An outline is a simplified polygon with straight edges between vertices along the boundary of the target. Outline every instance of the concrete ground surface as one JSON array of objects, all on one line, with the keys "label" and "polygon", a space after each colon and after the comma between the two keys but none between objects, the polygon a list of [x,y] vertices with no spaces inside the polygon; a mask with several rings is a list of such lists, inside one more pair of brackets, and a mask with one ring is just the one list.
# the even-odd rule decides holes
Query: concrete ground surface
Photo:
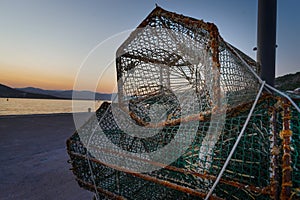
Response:
[{"label": "concrete ground surface", "polygon": [[75,129],[72,114],[52,114],[48,115],[12,116],[0,116],[0,200],[13,200],[17,199],[24,200],[53,200],[79,200],[92,199],[93,193],[87,191],[79,187],[71,170],[70,172],[71,165],[66,162],[69,158],[66,149],[66,139],[74,133]]}]

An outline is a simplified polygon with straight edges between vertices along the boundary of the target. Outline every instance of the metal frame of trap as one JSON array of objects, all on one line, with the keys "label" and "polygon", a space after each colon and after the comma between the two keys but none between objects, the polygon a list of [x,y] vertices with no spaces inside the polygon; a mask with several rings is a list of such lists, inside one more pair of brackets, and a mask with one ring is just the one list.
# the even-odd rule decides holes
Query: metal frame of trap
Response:
[{"label": "metal frame of trap", "polygon": [[[248,101],[234,101],[226,111],[226,118],[228,126],[222,136],[222,140],[217,143],[215,149],[219,148],[225,152],[227,157],[236,139],[246,123],[242,143],[235,151],[228,167],[219,180],[218,175],[225,162],[223,158],[225,154],[220,153],[214,157],[212,165],[218,168],[200,173],[190,167],[196,163],[191,163],[188,157],[195,152],[196,146],[200,144],[196,137],[194,144],[188,151],[175,162],[168,166],[146,160],[141,160],[155,166],[162,166],[163,168],[154,172],[144,173],[137,173],[117,166],[102,162],[94,158],[80,140],[77,131],[67,140],[67,146],[73,171],[80,186],[96,193],[98,197],[117,199],[165,199],[170,198],[195,199],[199,198],[222,199],[230,198],[259,199],[297,199],[300,195],[300,165],[299,161],[300,149],[299,143],[300,131],[299,113],[291,104],[291,100],[281,95],[269,94],[268,90],[262,95],[258,95],[256,106],[253,110],[253,114],[248,116],[250,125],[245,121],[255,99]],[[243,87],[234,87],[230,84],[224,85],[237,94],[248,87],[249,93],[257,91],[262,81],[256,75],[260,70],[256,63],[240,51],[224,41],[219,34],[217,27],[213,24],[169,12],[157,7],[149,15],[138,27],[121,46],[118,50],[116,59],[119,97],[119,103],[127,101],[127,97],[135,95],[131,87],[126,92],[126,80],[123,75],[130,69],[132,61],[181,67],[192,64],[183,63],[180,55],[171,58],[172,54],[164,53],[160,55],[163,59],[154,59],[153,57],[126,52],[126,48],[141,34],[140,29],[150,26],[154,27],[159,24],[168,28],[177,26],[176,31],[183,31],[191,37],[196,37],[204,34],[209,39],[205,41],[212,63],[211,67],[220,73],[213,73],[213,104],[210,108],[213,112],[220,104],[218,100],[221,94],[220,87],[222,83],[222,76],[227,75],[227,81],[240,69],[245,75],[245,79],[240,82]],[[176,118],[165,121],[161,125],[173,130],[184,120],[193,120],[198,122],[204,127],[208,126],[212,111],[204,111],[184,119]],[[107,113],[111,107],[108,103],[104,103],[97,111],[97,118],[101,120],[103,116],[109,118],[106,123],[107,134],[117,134],[109,131],[109,126],[113,121]],[[254,157],[247,161],[247,149],[241,145],[248,147],[255,146],[254,142],[259,142],[256,135],[261,135],[260,139],[264,138],[266,143],[258,146],[260,152],[253,153]],[[160,96],[162,86],[157,84],[155,92],[147,93],[142,88],[138,99],[143,99],[150,95]],[[125,110],[140,125],[150,125],[134,110]],[[234,57],[234,66],[243,66],[234,70],[229,67],[224,67],[228,56]],[[199,128],[197,137],[201,139],[206,130]],[[103,148],[98,151],[108,151],[112,156],[120,153]],[[217,180],[220,182],[211,192],[212,183]],[[170,81],[165,81],[165,88],[171,87]],[[126,140],[120,137],[118,140],[120,144]],[[228,146],[221,144],[226,141],[231,141]],[[263,165],[262,169],[255,169],[259,164]],[[131,157],[127,159],[142,159],[138,157]],[[226,56],[220,52],[226,49]],[[206,182],[210,182],[209,186],[205,186]],[[295,99],[299,106],[300,101]],[[163,20],[162,24],[157,22]],[[244,83],[247,77],[248,82]],[[243,173],[238,169],[242,168]],[[254,133],[254,129],[259,133]],[[257,174],[260,178],[255,177]],[[257,127],[259,123],[261,127]],[[212,195],[208,195],[209,191]]]}]

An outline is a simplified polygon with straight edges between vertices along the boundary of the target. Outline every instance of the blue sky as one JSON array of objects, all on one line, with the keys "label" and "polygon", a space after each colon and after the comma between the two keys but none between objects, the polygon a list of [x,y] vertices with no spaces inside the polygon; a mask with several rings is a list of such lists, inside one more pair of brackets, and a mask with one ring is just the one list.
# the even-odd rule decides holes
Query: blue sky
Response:
[{"label": "blue sky", "polygon": [[[256,55],[252,49],[256,46],[257,0],[161,0],[157,1],[149,0],[80,0],[0,0],[0,68],[1,72],[0,82],[14,87],[33,86],[51,89],[71,89],[77,72],[82,61],[94,47],[108,38],[121,32],[134,29],[152,10],[156,3],[163,8],[170,11],[215,23],[224,39],[255,59]],[[278,0],[277,25],[277,47],[276,76],[300,71],[300,54],[298,49],[300,45],[300,15],[299,11],[300,5],[300,0]]]}]

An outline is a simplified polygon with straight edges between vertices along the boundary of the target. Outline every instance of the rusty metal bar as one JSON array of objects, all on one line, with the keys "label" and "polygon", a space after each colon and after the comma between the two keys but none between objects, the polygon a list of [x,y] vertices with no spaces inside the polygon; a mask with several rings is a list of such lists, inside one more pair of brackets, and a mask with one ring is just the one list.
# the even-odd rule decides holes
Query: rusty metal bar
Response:
[{"label": "rusty metal bar", "polygon": [[95,192],[95,187],[97,190],[97,191],[109,198],[113,200],[125,200],[127,199],[123,197],[115,194],[111,192],[98,187],[96,187],[93,185],[78,178],[76,178],[76,181],[86,189],[92,192]]},{"label": "rusty metal bar", "polygon": [[280,138],[283,140],[282,145],[283,150],[282,163],[282,182],[280,198],[282,200],[287,200],[291,198],[292,191],[292,181],[291,152],[291,145],[290,147],[291,141],[292,132],[290,129],[290,120],[291,116],[290,105],[289,101],[285,98],[282,99],[283,117],[282,115],[283,123],[283,128],[281,132],[280,133]]},{"label": "rusty metal bar", "polygon": [[[182,192],[187,193],[191,195],[200,197],[204,198],[206,195],[205,193],[197,191],[193,189],[188,188],[183,186],[178,185],[165,180],[161,180],[154,177],[152,177],[148,175],[140,173],[137,173],[132,171],[115,165],[104,163],[96,159],[88,157],[84,155],[79,154],[71,151],[68,153],[82,158],[91,160],[93,162],[115,169],[119,171],[122,171],[126,173],[145,180],[148,181],[162,185]],[[212,196],[211,199],[214,200],[222,200],[224,199],[214,196]],[[94,186],[90,184],[93,188]]]},{"label": "rusty metal bar", "polygon": [[220,46],[219,37],[219,33],[218,29],[216,25],[212,23],[208,23],[208,28],[210,31],[210,46],[212,54],[213,82],[213,103],[215,104],[213,109],[216,109],[214,110],[220,109],[221,105],[221,97],[220,78],[220,69],[219,50],[219,44]]},{"label": "rusty metal bar", "polygon": [[[138,125],[143,126],[150,128],[155,128],[169,126],[173,126],[180,125],[180,123],[183,123],[192,121],[196,121],[207,122],[210,120],[210,116],[212,113],[212,111],[204,111],[197,114],[192,114],[188,116],[175,119],[170,119],[156,123],[146,122],[138,116],[133,112],[124,107],[121,107],[122,111],[128,114]],[[250,108],[254,101],[249,101],[251,102],[244,103],[240,105],[233,107],[226,108],[226,110],[219,109],[218,111],[219,113],[217,114],[221,114],[222,112],[226,112],[226,116],[231,117],[233,117],[240,113],[250,109]],[[258,103],[259,103],[271,97],[267,94],[263,94],[261,98],[259,99]]]},{"label": "rusty metal bar", "polygon": [[[117,154],[120,156],[127,157],[131,159],[137,159],[137,160],[146,162],[155,166],[160,166],[158,167],[164,168],[171,171],[178,172],[183,174],[187,174],[195,176],[199,178],[211,180],[216,180],[216,177],[212,175],[206,174],[201,174],[196,172],[190,171],[172,166],[167,166],[163,165],[163,164],[133,156],[129,156],[126,154],[124,154],[110,150],[101,148],[102,149],[98,148],[98,150],[103,151],[107,153]],[[241,189],[250,191],[256,193],[269,195],[270,194],[269,187],[261,188],[259,188],[255,187],[257,186],[240,183],[234,180],[230,181],[230,180],[221,179],[220,182],[221,183],[235,187]],[[73,156],[77,156],[85,159],[89,159],[94,162],[103,165],[110,167],[108,164],[103,163],[96,159],[92,158],[88,158],[87,156],[79,154],[75,152],[71,151],[67,152]],[[121,170],[124,171],[123,167]]]},{"label": "rusty metal bar", "polygon": [[280,171],[279,168],[279,155],[280,151],[278,141],[278,131],[276,126],[277,124],[277,109],[274,107],[270,108],[272,109],[271,112],[272,112],[270,121],[271,125],[271,130],[272,134],[270,139],[271,143],[271,168],[272,174],[270,178],[271,178],[271,189],[270,187],[271,192],[270,197],[275,200],[279,200],[279,181],[278,183]]}]

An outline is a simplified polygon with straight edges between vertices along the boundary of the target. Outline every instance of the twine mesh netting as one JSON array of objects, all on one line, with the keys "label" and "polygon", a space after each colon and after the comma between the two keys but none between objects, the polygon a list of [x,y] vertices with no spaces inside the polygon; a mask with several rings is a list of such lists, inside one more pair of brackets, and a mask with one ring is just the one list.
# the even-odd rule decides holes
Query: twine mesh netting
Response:
[{"label": "twine mesh netting", "polygon": [[[117,52],[116,64],[118,84],[118,95],[110,103],[104,102],[92,118],[68,139],[67,146],[74,172],[79,185],[96,193],[96,198],[121,199],[201,199],[210,197],[212,199],[257,199],[300,198],[300,143],[300,112],[285,97],[261,91],[263,82],[256,77],[260,69],[253,60],[234,47],[224,41],[219,34],[216,25],[166,11],[157,6],[119,48]],[[294,100],[299,106],[300,100]]]}]

